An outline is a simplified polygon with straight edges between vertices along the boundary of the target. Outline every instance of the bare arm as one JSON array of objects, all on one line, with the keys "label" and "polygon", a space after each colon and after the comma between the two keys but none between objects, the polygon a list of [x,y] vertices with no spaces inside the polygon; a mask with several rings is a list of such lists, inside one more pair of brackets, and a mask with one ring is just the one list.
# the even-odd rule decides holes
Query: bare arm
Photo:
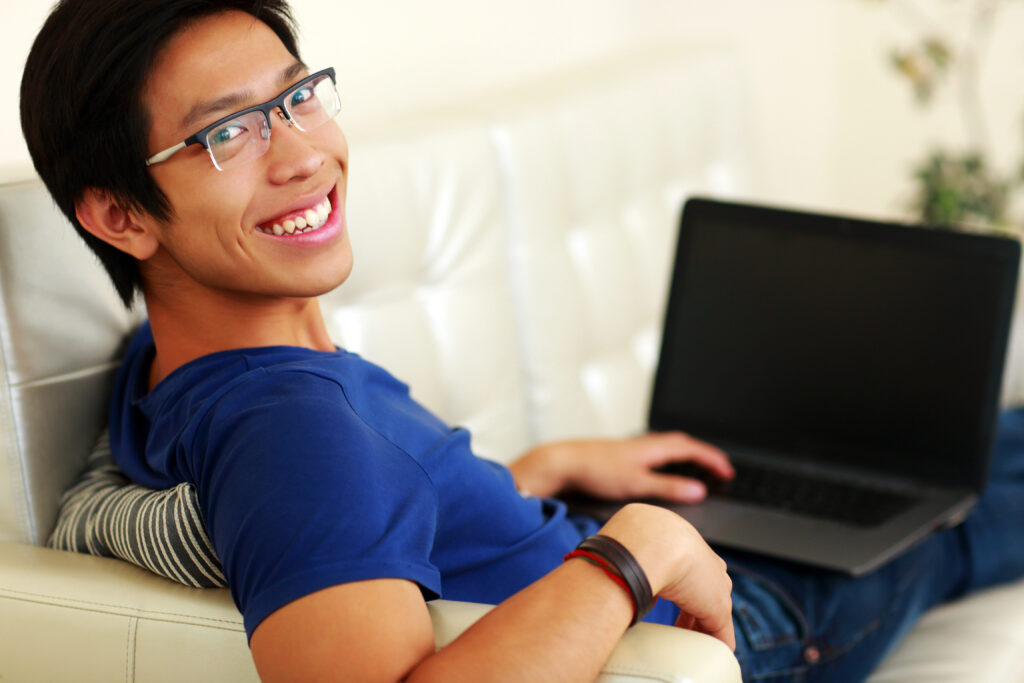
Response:
[{"label": "bare arm", "polygon": [[[632,618],[631,598],[599,569],[581,560],[572,560],[502,603],[440,652],[434,653],[430,619],[416,585],[403,580],[376,580],[336,586],[302,598],[271,614],[254,632],[251,643],[254,660],[263,681],[300,680],[496,680],[512,675],[518,680],[587,680],[594,679]],[[681,605],[682,623],[713,635],[734,647],[731,617],[730,583],[723,563],[688,524],[674,513],[648,506],[631,504],[610,520],[601,532],[620,540],[633,553],[647,574],[655,594]]]}]

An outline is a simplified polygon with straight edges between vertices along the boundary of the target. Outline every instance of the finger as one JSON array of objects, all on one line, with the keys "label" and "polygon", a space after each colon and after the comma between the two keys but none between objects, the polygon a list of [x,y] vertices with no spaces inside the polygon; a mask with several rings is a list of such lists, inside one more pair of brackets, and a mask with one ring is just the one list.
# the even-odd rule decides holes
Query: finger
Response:
[{"label": "finger", "polygon": [[701,621],[696,622],[694,629],[712,636],[720,640],[730,647],[731,650],[735,651],[736,647],[735,635],[733,623],[730,617],[725,623],[718,627],[710,626]]},{"label": "finger", "polygon": [[663,458],[659,465],[670,462],[689,461],[698,463],[720,478],[729,479],[735,476],[735,472],[726,453],[717,447],[679,432],[663,434],[666,438],[662,445],[666,449],[661,454]]},{"label": "finger", "polygon": [[699,632],[704,633],[722,641],[734,651],[736,647],[734,627],[731,621],[722,629],[716,631],[711,629],[706,628],[692,616],[684,613],[681,613],[675,624],[676,627]]},{"label": "finger", "polygon": [[681,612],[675,623],[675,626],[681,628],[689,630],[693,630],[696,619],[691,615],[689,615],[684,612]]},{"label": "finger", "polygon": [[722,641],[735,651],[736,644],[735,639],[734,625],[731,616],[731,609],[726,613],[724,618],[720,615],[712,617],[699,618],[683,610],[680,614],[675,623],[677,627],[704,633]]},{"label": "finger", "polygon": [[644,476],[640,483],[642,490],[636,497],[656,497],[661,499],[683,503],[694,503],[702,501],[707,495],[706,487],[702,482],[689,478],[675,475],[650,472]]},{"label": "finger", "polygon": [[709,570],[705,585],[709,587],[710,609],[697,617],[695,628],[723,641],[735,651],[736,644],[732,612],[732,581],[727,571],[725,562],[717,555],[713,555],[716,561]]},{"label": "finger", "polygon": [[695,601],[686,600],[687,606],[681,606],[683,611],[695,618],[693,628],[721,640],[735,651],[735,635],[732,616],[732,581],[724,561],[705,544],[706,553],[702,554],[700,564],[696,574],[691,577],[695,585],[701,586],[700,592]]},{"label": "finger", "polygon": [[693,437],[683,432],[675,431],[674,432],[654,433],[646,435],[662,456],[676,456],[682,453],[690,453],[699,454],[707,457],[709,461],[714,460],[723,463],[729,463],[728,455],[721,449],[709,443]]},{"label": "finger", "polygon": [[693,610],[695,618],[693,626],[694,630],[702,632],[721,640],[735,650],[735,636],[732,615],[732,603],[729,591],[725,591],[724,596],[712,600],[710,604],[702,605],[703,609]]}]

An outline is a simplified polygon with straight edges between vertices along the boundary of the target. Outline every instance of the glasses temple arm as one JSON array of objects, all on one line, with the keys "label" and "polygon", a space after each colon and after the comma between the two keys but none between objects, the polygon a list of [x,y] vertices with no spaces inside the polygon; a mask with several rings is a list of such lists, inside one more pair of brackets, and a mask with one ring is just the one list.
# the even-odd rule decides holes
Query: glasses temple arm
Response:
[{"label": "glasses temple arm", "polygon": [[146,159],[144,163],[148,166],[165,161],[178,151],[179,151],[187,146],[187,142],[183,141]]}]

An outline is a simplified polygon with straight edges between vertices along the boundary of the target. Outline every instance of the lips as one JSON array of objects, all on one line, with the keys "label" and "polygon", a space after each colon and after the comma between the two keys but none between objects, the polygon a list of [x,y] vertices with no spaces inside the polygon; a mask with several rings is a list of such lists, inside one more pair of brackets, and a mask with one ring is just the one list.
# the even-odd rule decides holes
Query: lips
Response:
[{"label": "lips", "polygon": [[339,190],[336,185],[328,191],[310,195],[295,202],[276,217],[262,222],[254,227],[254,232],[258,233],[261,239],[271,240],[279,245],[300,248],[317,248],[332,243],[340,236],[344,234],[344,219],[343,202],[339,197]]}]

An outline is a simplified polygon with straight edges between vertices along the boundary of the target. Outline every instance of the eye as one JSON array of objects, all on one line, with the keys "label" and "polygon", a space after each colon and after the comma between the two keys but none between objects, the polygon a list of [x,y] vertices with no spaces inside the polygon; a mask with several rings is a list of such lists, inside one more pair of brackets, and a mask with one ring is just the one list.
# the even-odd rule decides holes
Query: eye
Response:
[{"label": "eye", "polygon": [[314,91],[311,85],[307,85],[295,90],[291,95],[289,102],[289,107],[295,107],[312,100],[315,96]]},{"label": "eye", "polygon": [[240,121],[236,120],[222,126],[211,132],[208,137],[209,144],[218,145],[227,143],[246,133],[248,128]]}]

